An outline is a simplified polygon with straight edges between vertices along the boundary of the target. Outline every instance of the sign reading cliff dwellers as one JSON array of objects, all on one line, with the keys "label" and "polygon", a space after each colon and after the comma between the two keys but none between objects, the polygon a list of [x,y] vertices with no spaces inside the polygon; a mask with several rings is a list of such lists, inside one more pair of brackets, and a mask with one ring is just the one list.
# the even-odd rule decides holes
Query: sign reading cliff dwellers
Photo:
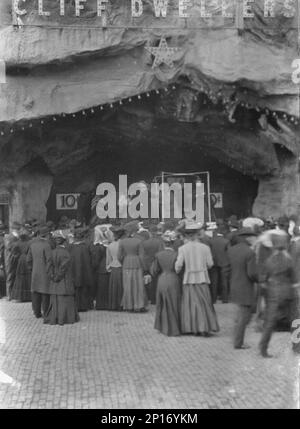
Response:
[{"label": "sign reading cliff dwellers", "polygon": [[[294,18],[297,13],[297,0],[200,0],[196,3],[191,0],[79,0],[72,1],[66,0],[12,0],[14,23],[19,25],[48,24],[64,25],[78,23],[89,25],[106,27],[137,26],[145,28],[149,27],[149,19],[145,24],[144,17],[153,17],[153,24],[157,24],[158,18],[165,25],[175,25],[177,18],[184,22],[180,25],[206,26],[208,21],[220,18],[227,21],[226,24],[234,23],[240,26],[239,20],[254,19],[257,11],[266,18],[274,18],[280,16],[284,18]],[[117,7],[120,13],[115,14]]]}]

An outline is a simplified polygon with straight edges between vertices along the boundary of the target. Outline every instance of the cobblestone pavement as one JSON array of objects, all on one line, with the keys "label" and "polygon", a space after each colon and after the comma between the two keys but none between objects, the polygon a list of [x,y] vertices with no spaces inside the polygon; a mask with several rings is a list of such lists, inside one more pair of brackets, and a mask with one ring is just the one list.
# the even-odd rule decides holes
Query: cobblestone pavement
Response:
[{"label": "cobblestone pavement", "polygon": [[252,346],[250,350],[233,350],[231,340],[233,305],[217,303],[216,307],[222,332],[213,337],[207,338],[188,336],[168,338],[153,330],[154,306],[148,313],[140,314],[94,311],[81,314],[81,322],[74,325],[56,326],[43,325],[42,320],[33,318],[30,303],[22,304],[12,303],[2,299],[0,303],[0,408],[201,408],[299,408],[298,392],[299,380],[298,357],[291,352],[289,333],[274,333],[269,351],[275,355],[273,359],[263,359],[258,355],[257,346],[260,336],[254,329],[254,323],[248,328],[246,341]]}]

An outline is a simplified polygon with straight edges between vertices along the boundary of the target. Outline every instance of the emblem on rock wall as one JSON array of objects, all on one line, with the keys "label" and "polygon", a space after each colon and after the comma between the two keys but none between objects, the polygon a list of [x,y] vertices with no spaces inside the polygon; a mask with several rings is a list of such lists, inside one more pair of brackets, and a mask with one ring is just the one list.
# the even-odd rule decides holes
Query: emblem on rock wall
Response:
[{"label": "emblem on rock wall", "polygon": [[145,49],[149,52],[155,57],[152,66],[153,69],[157,68],[163,63],[167,65],[168,67],[173,68],[174,64],[172,59],[174,55],[178,50],[178,48],[176,47],[169,47],[165,38],[163,37],[162,37],[159,43],[158,47],[154,47],[146,46]]}]

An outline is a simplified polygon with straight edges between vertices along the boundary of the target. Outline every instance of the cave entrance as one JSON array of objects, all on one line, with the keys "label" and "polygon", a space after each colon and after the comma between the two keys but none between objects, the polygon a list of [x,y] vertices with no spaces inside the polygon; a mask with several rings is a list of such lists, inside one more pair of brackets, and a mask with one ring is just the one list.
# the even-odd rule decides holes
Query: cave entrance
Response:
[{"label": "cave entrance", "polygon": [[[161,171],[182,171],[186,173],[197,171],[210,171],[210,181],[212,212],[212,220],[219,218],[226,218],[233,214],[242,218],[251,214],[253,202],[257,194],[258,182],[250,177],[242,174],[227,166],[219,160],[203,152],[201,146],[194,148],[183,142],[172,147],[166,144],[160,146],[159,150],[149,145],[140,144],[133,147],[125,143],[117,148],[113,148],[109,145],[101,147],[100,151],[94,152],[92,156],[76,165],[76,167],[55,177],[50,196],[47,205],[48,214],[46,218],[56,221],[65,216],[88,222],[94,214],[91,207],[96,188],[99,183],[106,182],[113,183],[118,190],[118,179],[120,174],[127,174],[129,184],[140,181],[152,183],[155,177],[161,175]],[[69,204],[58,205],[58,198],[62,199],[62,195]],[[73,207],[74,197],[78,200]]]},{"label": "cave entrance", "polygon": [[[119,175],[127,175],[129,184],[140,181],[150,183],[164,171],[176,171],[188,173],[196,171],[208,171],[210,175],[210,186],[212,195],[212,218],[226,218],[233,214],[244,218],[252,213],[252,207],[258,191],[258,181],[247,170],[248,155],[246,142],[254,137],[253,127],[257,118],[251,117],[257,114],[253,111],[250,116],[247,110],[241,121],[237,116],[235,127],[241,122],[241,139],[237,131],[224,115],[223,103],[215,104],[204,94],[200,94],[196,101],[190,90],[180,87],[169,95],[157,95],[155,91],[147,96],[137,96],[135,100],[128,99],[114,105],[79,112],[75,115],[68,115],[55,123],[46,135],[51,151],[51,162],[55,156],[59,161],[60,169],[55,175],[50,197],[47,204],[48,219],[57,221],[62,215],[87,221],[92,217],[91,203],[95,195],[97,185],[103,182],[109,182],[118,187]],[[71,207],[58,206],[58,199],[68,201],[77,202]],[[64,158],[66,162],[66,168],[62,168]],[[54,148],[53,141],[59,141]]]}]

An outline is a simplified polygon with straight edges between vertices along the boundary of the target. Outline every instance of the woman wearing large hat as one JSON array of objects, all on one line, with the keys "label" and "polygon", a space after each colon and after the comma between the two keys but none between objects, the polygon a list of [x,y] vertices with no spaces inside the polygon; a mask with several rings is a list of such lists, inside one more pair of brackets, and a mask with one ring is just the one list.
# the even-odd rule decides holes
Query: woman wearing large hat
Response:
[{"label": "woman wearing large hat", "polygon": [[144,270],[143,263],[143,252],[142,241],[136,237],[139,222],[131,221],[125,225],[125,229],[127,237],[120,241],[118,253],[118,259],[122,264],[123,293],[122,306],[124,310],[142,312],[146,310],[147,302],[147,297],[144,282],[143,274]]},{"label": "woman wearing large hat", "polygon": [[179,273],[184,268],[181,308],[181,325],[182,333],[186,333],[201,334],[207,336],[212,332],[220,331],[215,311],[212,302],[209,287],[210,281],[208,271],[213,265],[212,255],[209,247],[203,244],[198,241],[198,232],[201,228],[201,224],[189,222],[185,227],[184,231],[187,242],[178,249],[178,255],[175,266],[176,273]]},{"label": "woman wearing large hat", "polygon": [[176,232],[168,230],[163,234],[162,238],[165,244],[165,249],[158,252],[155,257],[154,261],[151,268],[151,273],[154,277],[158,275],[157,286],[156,314],[154,327],[160,332],[168,336],[175,336],[180,335],[181,331],[180,326],[180,304],[181,290],[179,278],[175,271],[174,267],[177,255],[173,248],[173,244],[176,238]]}]

